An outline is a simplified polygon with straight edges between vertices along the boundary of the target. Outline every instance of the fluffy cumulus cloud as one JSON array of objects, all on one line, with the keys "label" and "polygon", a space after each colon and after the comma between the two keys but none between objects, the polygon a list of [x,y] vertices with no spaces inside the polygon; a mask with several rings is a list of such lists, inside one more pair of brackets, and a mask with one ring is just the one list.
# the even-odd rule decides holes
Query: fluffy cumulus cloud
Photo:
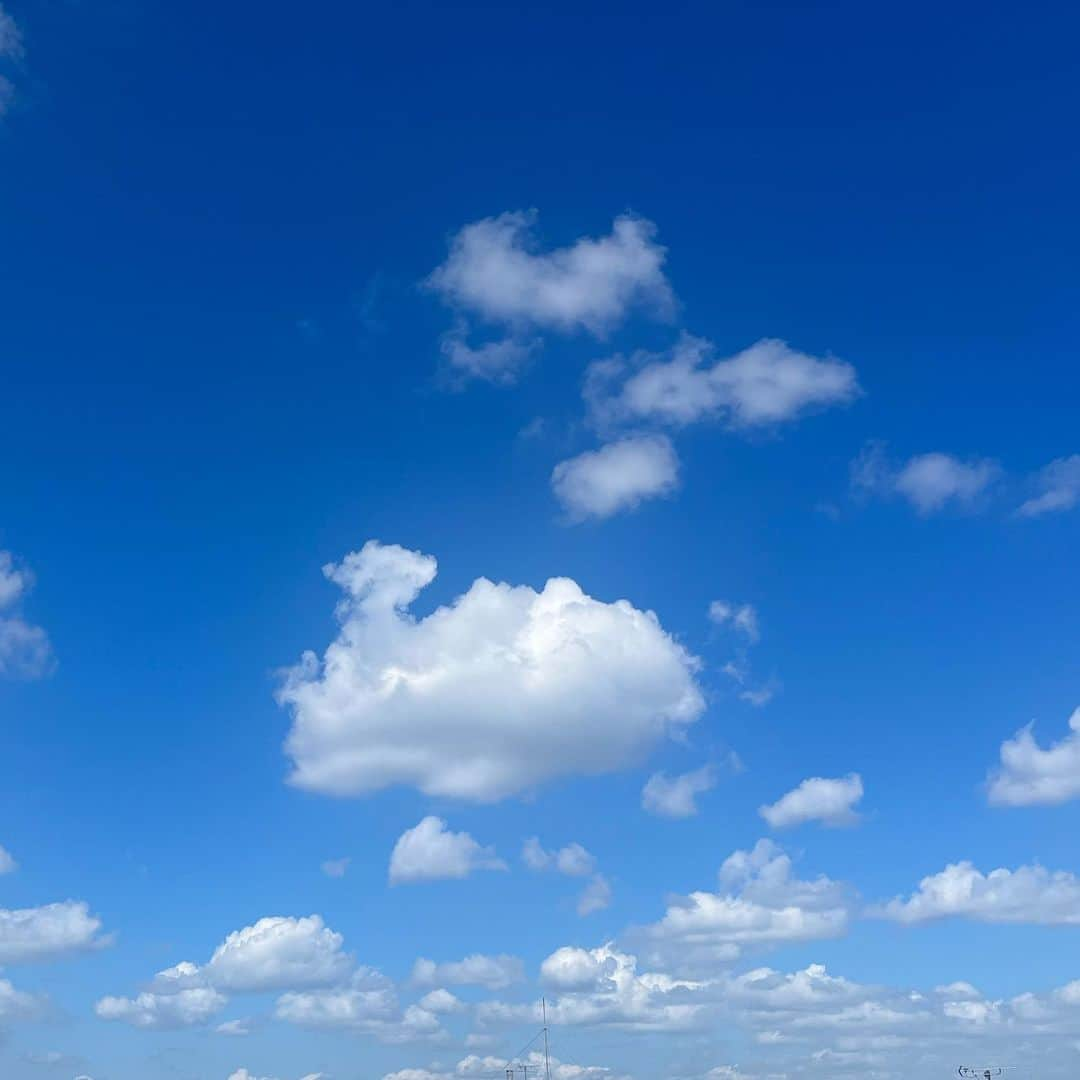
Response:
[{"label": "fluffy cumulus cloud", "polygon": [[[11,552],[0,550],[0,677],[36,678],[48,673],[54,665],[52,650],[48,637],[43,629],[26,621],[20,613],[21,602],[33,587],[33,576],[28,570],[17,565]],[[3,13],[0,8],[0,53],[2,53]],[[0,79],[0,112],[2,108],[3,87]]]},{"label": "fluffy cumulus cloud", "polygon": [[1080,879],[1066,871],[1051,872],[1038,865],[1022,866],[1014,870],[1000,868],[984,874],[968,861],[948,865],[940,872],[922,879],[916,892],[906,899],[897,898],[873,910],[873,914],[902,923],[913,924],[949,917],[961,917],[986,923],[1022,923],[1048,925],[1080,925]]},{"label": "fluffy cumulus cloud", "polygon": [[[545,958],[541,966],[541,981],[556,995],[548,1002],[548,1016],[552,1023],[566,1026],[589,1025],[609,1026],[646,1031],[680,1031],[697,1027],[702,1017],[702,1005],[694,996],[703,984],[657,972],[639,972],[637,958],[609,943],[594,949],[565,946]],[[482,1004],[480,1011],[481,1019],[487,1022],[513,1018],[515,1013]],[[517,1012],[522,1020],[531,1017],[531,1006]]]},{"label": "fluffy cumulus cloud", "polygon": [[712,343],[685,334],[668,354],[640,353],[628,360],[615,358],[594,363],[586,374],[585,395],[594,422],[602,428],[645,423],[682,427],[699,421],[718,420],[735,429],[771,426],[796,419],[804,413],[850,402],[860,393],[855,371],[850,364],[836,359],[815,357],[792,349],[783,341],[765,338],[731,357],[718,359]]},{"label": "fluffy cumulus cloud", "polygon": [[[443,1040],[446,1034],[439,1019],[447,1009],[433,1010],[421,1004],[412,1004],[402,1008],[392,983],[377,971],[361,967],[345,985],[320,990],[287,992],[278,998],[274,1011],[275,1018],[302,1028],[317,1030],[341,1030],[371,1036],[387,1044]],[[438,1003],[445,1006],[445,1000],[440,998]]]},{"label": "fluffy cumulus cloud", "polygon": [[920,515],[928,515],[948,508],[969,509],[975,507],[1000,475],[1001,471],[997,463],[988,459],[973,459],[965,461],[947,453],[933,452],[916,455],[903,462],[893,462],[889,458],[882,443],[870,443],[853,464],[851,476],[852,486],[857,494],[901,497],[908,501]]},{"label": "fluffy cumulus cloud", "polygon": [[999,806],[1053,805],[1080,798],[1080,709],[1075,709],[1068,722],[1069,733],[1045,749],[1036,742],[1031,724],[1019,731],[1013,739],[1004,741],[1000,749],[1000,768],[991,774],[988,784],[988,796],[991,803]]},{"label": "fluffy cumulus cloud", "polygon": [[608,773],[637,763],[665,736],[680,733],[701,714],[705,704],[695,677],[698,662],[665,631],[654,614],[638,610],[625,600],[608,603],[591,598],[571,579],[553,578],[540,590],[477,579],[465,594],[423,618],[414,618],[407,609],[437,573],[433,557],[374,541],[324,571],[346,594],[336,610],[342,627],[321,661],[311,652],[288,673],[278,699],[293,712],[293,725],[287,741],[296,786],[331,794],[365,795],[394,785],[412,785],[426,794],[489,802],[529,791],[557,777]]},{"label": "fluffy cumulus cloud", "polygon": [[172,993],[143,992],[132,998],[107,995],[96,1003],[95,1012],[101,1019],[126,1023],[138,1028],[149,1029],[177,1029],[206,1023],[219,1013],[227,1003],[226,996],[209,987],[192,987]]},{"label": "fluffy cumulus cloud", "polygon": [[0,964],[15,963],[54,959],[72,953],[98,948],[109,943],[109,939],[101,935],[102,924],[100,919],[91,913],[86,903],[68,900],[34,908],[20,909],[0,909]]},{"label": "fluffy cumulus cloud", "polygon": [[769,840],[762,840],[750,851],[737,851],[726,859],[719,872],[719,891],[698,891],[672,898],[662,920],[644,929],[644,937],[660,955],[689,968],[707,968],[719,961],[733,960],[746,948],[759,948],[786,943],[836,937],[847,931],[851,907],[842,886],[823,876],[813,880],[800,880],[793,875],[791,858]]},{"label": "fluffy cumulus cloud", "polygon": [[516,330],[538,328],[569,332],[582,330],[601,337],[623,321],[635,306],[665,317],[673,311],[674,299],[663,272],[665,249],[655,242],[655,225],[642,218],[626,214],[615,219],[610,235],[580,239],[568,247],[540,252],[534,234],[537,214],[532,211],[505,213],[464,226],[451,240],[448,259],[429,276],[427,284],[458,310]]},{"label": "fluffy cumulus cloud", "polygon": [[759,808],[759,813],[772,828],[785,828],[817,820],[829,826],[841,826],[854,824],[860,819],[854,808],[863,796],[863,785],[860,775],[852,773],[846,777],[833,779],[816,777],[806,779],[774,803]]},{"label": "fluffy cumulus cloud", "polygon": [[490,990],[500,990],[524,979],[524,966],[519,958],[504,954],[494,955],[472,954],[460,960],[440,963],[424,958],[417,959],[410,979],[417,986],[436,986],[440,984],[480,986]]},{"label": "fluffy cumulus cloud", "polygon": [[663,772],[654,773],[643,787],[641,800],[643,808],[649,813],[667,818],[686,818],[698,814],[697,797],[716,786],[716,773],[713,765],[706,765],[701,768],[671,777]]},{"label": "fluffy cumulus cloud", "polygon": [[1036,493],[1021,504],[1017,512],[1021,517],[1037,517],[1045,514],[1069,510],[1080,504],[1080,453],[1051,462],[1037,473],[1032,482]]},{"label": "fluffy cumulus cloud", "polygon": [[397,884],[445,879],[464,879],[476,870],[507,870],[506,864],[496,856],[493,849],[481,846],[467,833],[450,831],[444,819],[429,815],[413,828],[405,831],[397,840],[390,859],[389,880],[391,884]]},{"label": "fluffy cumulus cloud", "polygon": [[603,519],[620,512],[634,509],[646,500],[670,496],[679,486],[679,460],[670,439],[660,435],[635,435],[624,438],[558,463],[553,470],[551,482],[554,493],[572,521],[581,521],[590,518]]},{"label": "fluffy cumulus cloud", "polygon": [[236,991],[263,991],[287,988],[328,985],[344,977],[353,966],[353,958],[343,951],[344,937],[326,926],[317,914],[305,918],[265,917],[252,925],[230,933],[214,952],[203,973],[211,984],[222,989]]},{"label": "fluffy cumulus cloud", "polygon": [[[125,1022],[141,1028],[175,1028],[205,1024],[228,1004],[224,992],[264,992],[284,989],[322,987],[345,982],[354,968],[354,959],[343,951],[343,937],[327,927],[318,915],[303,918],[267,917],[227,935],[204,966],[186,960],[156,974],[147,990],[132,998],[111,996],[100,999],[96,1008],[100,1018]],[[242,1021],[220,1026],[223,1034],[244,1034]]]}]

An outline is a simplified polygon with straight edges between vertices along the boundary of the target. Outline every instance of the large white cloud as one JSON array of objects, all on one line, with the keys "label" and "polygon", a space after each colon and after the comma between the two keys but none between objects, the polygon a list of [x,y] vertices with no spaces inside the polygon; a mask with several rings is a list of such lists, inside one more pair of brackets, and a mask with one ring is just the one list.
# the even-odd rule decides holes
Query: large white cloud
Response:
[{"label": "large white cloud", "polygon": [[863,797],[863,784],[860,776],[854,773],[842,778],[829,778],[815,777],[804,780],[794,789],[788,792],[773,804],[760,807],[758,812],[772,828],[784,828],[816,820],[831,826],[855,824],[859,819],[854,807]]},{"label": "large white cloud", "polygon": [[97,948],[109,943],[109,939],[100,934],[102,921],[91,913],[86,903],[69,900],[34,908],[20,909],[0,909],[0,964],[53,959],[71,953]]},{"label": "large white cloud", "polygon": [[1037,492],[1018,508],[1017,514],[1024,517],[1036,517],[1044,514],[1069,510],[1080,504],[1080,453],[1051,462],[1040,470],[1033,481]]},{"label": "large white cloud", "polygon": [[[0,550],[0,676],[23,678],[35,678],[48,673],[54,662],[51,645],[47,635],[41,627],[30,624],[19,614],[18,607],[33,586],[33,576],[27,569],[17,566],[11,552]],[[0,55],[3,55],[3,12],[0,8]],[[0,80],[0,112],[2,112],[2,80]]]},{"label": "large white cloud", "polygon": [[663,629],[654,614],[638,610],[625,600],[608,603],[591,598],[571,579],[551,578],[542,591],[477,579],[464,595],[420,620],[406,610],[437,572],[434,558],[374,540],[324,571],[347,594],[336,610],[342,627],[320,662],[310,651],[287,675],[278,699],[292,710],[294,722],[286,744],[294,765],[291,781],[298,786],[331,794],[367,794],[395,785],[412,785],[426,794],[489,802],[528,791],[559,776],[605,774],[634,764],[667,735],[681,732],[701,714],[705,702],[694,678],[698,662]]},{"label": "large white cloud", "polygon": [[855,371],[850,364],[836,359],[814,357],[790,348],[784,341],[764,339],[728,358],[717,358],[715,347],[707,341],[684,334],[669,354],[639,354],[628,361],[618,358],[593,363],[586,377],[585,394],[593,419],[602,428],[631,424],[654,423],[680,427],[703,420],[717,419],[736,429],[769,426],[792,420],[806,412],[852,401],[860,393]]},{"label": "large white cloud", "polygon": [[481,846],[466,832],[450,832],[445,821],[435,816],[427,816],[417,825],[401,834],[394,847],[389,864],[389,882],[395,884],[446,879],[463,879],[476,870],[507,870],[506,863],[496,856],[493,849]]},{"label": "large white cloud", "polygon": [[823,876],[809,882],[793,877],[791,859],[769,840],[760,840],[752,851],[737,851],[726,859],[719,872],[719,892],[698,891],[672,898],[662,920],[645,928],[645,938],[664,955],[693,968],[712,967],[716,961],[734,960],[745,947],[773,946],[787,942],[837,937],[847,930],[851,908],[842,886]]},{"label": "large white cloud", "polygon": [[906,899],[897,898],[873,910],[873,914],[904,923],[918,923],[952,916],[992,923],[1025,923],[1049,925],[1080,925],[1080,879],[1071,873],[1062,871],[1052,872],[1038,865],[1021,866],[1014,870],[998,868],[985,875],[967,861],[947,865],[941,872],[922,879],[916,892]]},{"label": "large white cloud", "polygon": [[897,495],[905,499],[923,516],[952,507],[967,509],[974,508],[1002,473],[997,462],[987,459],[963,460],[944,452],[930,452],[914,456],[901,463],[890,461],[882,443],[870,443],[853,463],[851,473],[852,485],[857,494]]},{"label": "large white cloud", "polygon": [[670,440],[661,435],[637,435],[624,438],[558,463],[553,470],[551,482],[554,493],[572,520],[579,521],[589,518],[607,518],[618,512],[634,509],[645,500],[669,496],[677,489],[679,482],[679,461]]},{"label": "large white cloud", "polygon": [[418,986],[435,986],[441,984],[481,986],[491,990],[501,989],[524,979],[524,967],[520,958],[504,954],[497,955],[471,954],[461,960],[439,963],[423,958],[417,959],[410,978]]},{"label": "large white cloud", "polygon": [[545,252],[537,251],[533,234],[536,212],[508,212],[464,226],[452,239],[448,259],[429,276],[428,284],[453,306],[488,321],[518,329],[539,328],[568,332],[583,330],[601,337],[625,319],[631,309],[638,306],[664,317],[672,312],[674,301],[662,269],[666,250],[655,242],[655,227],[643,218],[627,215],[616,217],[610,234],[596,239],[584,237],[570,246]]},{"label": "large white cloud", "polygon": [[991,803],[1004,806],[1053,805],[1080,798],[1080,707],[1072,713],[1069,722],[1069,733],[1045,750],[1035,740],[1031,724],[1024,728],[1011,740],[1006,740],[1000,747],[1000,768],[990,776],[987,794]]}]

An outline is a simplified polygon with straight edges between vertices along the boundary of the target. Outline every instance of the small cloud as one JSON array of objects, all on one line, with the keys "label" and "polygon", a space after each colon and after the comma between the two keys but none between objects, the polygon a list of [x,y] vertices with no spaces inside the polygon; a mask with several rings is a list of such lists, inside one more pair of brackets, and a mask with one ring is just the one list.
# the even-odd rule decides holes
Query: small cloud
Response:
[{"label": "small cloud", "polygon": [[612,899],[612,890],[610,884],[602,874],[596,874],[583,891],[577,903],[577,914],[583,917],[595,912],[609,907]]},{"label": "small cloud", "polygon": [[412,829],[407,830],[399,838],[392,852],[389,869],[389,880],[392,885],[446,879],[464,879],[477,870],[507,870],[506,864],[495,855],[494,849],[481,846],[466,832],[453,833],[449,830],[446,821],[435,816],[428,816]]},{"label": "small cloud", "polygon": [[591,518],[603,519],[618,513],[635,509],[645,500],[671,496],[679,486],[679,461],[673,445],[666,436],[658,435],[629,436],[555,465],[551,479],[552,489],[573,523]]},{"label": "small cloud", "polygon": [[665,772],[654,773],[643,787],[641,800],[643,808],[651,814],[671,818],[685,818],[698,814],[697,796],[714,788],[716,784],[716,773],[713,765],[706,765],[698,769],[669,778]]},{"label": "small cloud", "polygon": [[815,820],[830,826],[852,825],[860,819],[853,808],[863,797],[863,786],[860,775],[853,773],[846,777],[837,779],[814,777],[803,781],[773,804],[760,807],[759,814],[774,828],[785,828]]},{"label": "small cloud", "polygon": [[1080,502],[1080,453],[1069,457],[1059,458],[1039,470],[1032,482],[1037,493],[1023,503],[1017,510],[1017,515],[1023,517],[1036,517],[1051,513],[1062,512],[1075,508]]},{"label": "small cloud", "polygon": [[346,873],[351,860],[350,856],[342,858],[327,860],[321,864],[321,870],[327,877],[338,879],[344,877]]},{"label": "small cloud", "polygon": [[712,602],[709,608],[709,619],[717,625],[730,625],[746,637],[750,642],[755,643],[760,639],[760,626],[757,612],[754,606],[750,604],[735,604],[725,601],[718,600]]}]

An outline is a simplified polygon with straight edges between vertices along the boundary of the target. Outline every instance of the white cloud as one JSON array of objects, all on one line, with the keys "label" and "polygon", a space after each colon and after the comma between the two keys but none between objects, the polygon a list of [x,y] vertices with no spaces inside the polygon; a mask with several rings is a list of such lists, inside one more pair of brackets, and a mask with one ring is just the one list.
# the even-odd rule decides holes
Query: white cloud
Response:
[{"label": "white cloud", "polygon": [[750,641],[756,643],[760,638],[760,626],[757,612],[753,605],[747,604],[738,605],[718,600],[711,603],[709,609],[709,617],[716,625],[724,625],[729,623]]},{"label": "white cloud", "polygon": [[545,850],[537,837],[528,838],[523,847],[522,859],[529,868],[535,871],[553,870],[568,876],[587,876],[595,870],[597,859],[579,843],[573,842],[557,850]]},{"label": "white cloud", "polygon": [[1000,769],[989,776],[988,799],[994,805],[1011,806],[1059,804],[1080,797],[1080,707],[1071,714],[1068,735],[1044,750],[1035,741],[1031,724],[1020,730],[1012,740],[1006,740],[1000,747]]},{"label": "white cloud", "polygon": [[782,796],[776,803],[759,807],[759,813],[772,828],[785,828],[815,820],[831,826],[841,826],[855,824],[860,819],[853,806],[863,797],[863,785],[859,774],[852,773],[846,777],[833,779],[817,777],[805,779],[796,788]]},{"label": "white cloud", "polygon": [[0,875],[14,872],[18,867],[17,862],[6,849],[0,846]]},{"label": "white cloud", "polygon": [[276,1002],[274,1014],[276,1018],[298,1026],[315,1030],[344,1030],[370,1035],[385,1043],[394,1044],[443,1039],[445,1035],[437,1014],[419,1004],[409,1005],[402,1011],[391,982],[379,973],[370,969],[361,969],[354,975],[349,984],[328,989],[283,994]]},{"label": "white cloud", "polygon": [[649,813],[670,818],[685,818],[698,814],[697,796],[714,788],[716,784],[716,773],[713,765],[706,765],[701,768],[671,777],[663,772],[654,773],[643,787],[641,799],[643,808]]},{"label": "white cloud", "polygon": [[577,914],[583,917],[609,907],[612,899],[612,891],[609,881],[601,874],[595,874],[580,895],[577,904]]},{"label": "white cloud", "polygon": [[238,991],[256,991],[328,985],[344,977],[352,968],[354,959],[342,951],[344,937],[327,927],[317,914],[305,918],[283,917],[265,917],[252,925],[230,933],[215,951],[203,972],[206,978],[215,987]]},{"label": "white cloud", "polygon": [[464,1005],[460,999],[444,988],[439,988],[429,992],[421,998],[418,1003],[420,1007],[434,1014],[450,1014],[460,1012],[464,1009]]},{"label": "white cloud", "polygon": [[900,464],[889,462],[882,443],[870,443],[852,465],[852,487],[859,493],[883,495],[898,495],[909,501],[919,514],[926,515],[943,510],[950,505],[971,509],[1000,476],[1001,470],[997,463],[988,459],[973,459],[966,462],[946,453],[934,452],[917,455]]},{"label": "white cloud", "polygon": [[752,851],[737,851],[726,859],[719,872],[720,892],[698,891],[672,898],[662,920],[643,929],[647,939],[664,954],[672,954],[691,967],[711,967],[715,962],[734,959],[746,947],[772,946],[787,942],[813,940],[840,936],[847,928],[851,909],[840,885],[823,876],[809,882],[792,877],[791,859],[769,840],[760,840]]},{"label": "white cloud", "polygon": [[429,815],[413,828],[405,831],[398,839],[392,853],[389,868],[389,882],[395,884],[446,879],[463,879],[478,870],[506,870],[506,864],[496,856],[493,849],[482,847],[466,832],[452,833],[444,819]]},{"label": "white cloud", "polygon": [[220,1023],[215,1029],[216,1033],[231,1037],[245,1037],[250,1035],[250,1020],[247,1018],[238,1018]]},{"label": "white cloud", "polygon": [[12,1020],[30,1019],[39,1015],[45,1008],[46,1004],[45,1000],[32,994],[18,990],[9,980],[0,978],[0,1026]]},{"label": "white cloud", "polygon": [[452,372],[462,377],[479,379],[497,384],[508,385],[513,384],[541,346],[539,339],[520,340],[512,337],[491,341],[478,346],[471,346],[464,337],[464,328],[459,328],[444,335],[441,342],[441,351]]},{"label": "white cloud", "polygon": [[327,860],[321,864],[321,871],[327,876],[333,878],[344,878],[351,860],[348,856],[337,859]]},{"label": "white cloud", "polygon": [[717,359],[715,348],[710,342],[684,334],[668,354],[639,353],[629,361],[615,358],[594,363],[587,372],[585,394],[594,420],[602,429],[626,424],[657,423],[679,427],[705,420],[719,420],[736,429],[769,426],[795,419],[805,412],[850,402],[860,393],[854,367],[842,361],[800,353],[778,339],[763,339],[727,359]]},{"label": "white cloud", "polygon": [[69,900],[29,909],[0,909],[0,964],[13,963],[52,959],[67,954],[101,947],[109,943],[107,938],[100,936],[101,920],[90,913],[87,903]]},{"label": "white cloud", "polygon": [[677,489],[679,481],[679,461],[670,439],[657,435],[634,435],[608,444],[556,464],[551,479],[554,493],[573,521],[591,518],[607,518],[616,513],[634,509],[647,499],[667,497]]},{"label": "white cloud", "polygon": [[967,861],[947,865],[941,872],[922,878],[918,891],[905,900],[900,897],[871,910],[870,914],[903,923],[912,924],[949,917],[961,917],[988,923],[1022,923],[1048,925],[1080,925],[1080,879],[1065,871],[1051,872],[1038,865],[1022,866],[1014,870],[999,868],[985,875]]},{"label": "white cloud", "polygon": [[227,1005],[226,997],[210,987],[195,987],[168,994],[148,992],[141,993],[134,998],[108,996],[101,999],[95,1004],[95,1012],[102,1019],[123,1022],[138,1028],[151,1029],[173,1029],[204,1024]]},{"label": "white cloud", "polygon": [[1080,453],[1052,461],[1035,475],[1034,484],[1038,493],[1023,503],[1016,512],[1021,516],[1030,517],[1073,509],[1080,501]]},{"label": "white cloud", "polygon": [[[18,27],[13,18],[0,6],[0,59],[19,60],[23,54],[22,38]],[[0,75],[0,118],[4,115],[10,105],[14,95],[14,88],[8,79]]]},{"label": "white cloud", "polygon": [[515,1074],[526,1072],[531,1076],[543,1077],[545,1068],[550,1072],[551,1080],[628,1080],[628,1078],[613,1078],[609,1068],[597,1066],[583,1066],[565,1063],[553,1055],[546,1059],[539,1051],[534,1050],[511,1062],[504,1058],[471,1054],[457,1062],[452,1070],[416,1068],[405,1068],[385,1075],[382,1080],[459,1080],[470,1077],[503,1077],[509,1065],[513,1065]]},{"label": "white cloud", "polygon": [[521,330],[535,328],[572,332],[581,330],[603,337],[637,307],[667,318],[675,304],[662,269],[666,250],[655,242],[655,226],[644,219],[626,214],[615,219],[611,234],[598,239],[582,238],[569,247],[538,253],[533,235],[536,212],[508,212],[464,226],[452,239],[448,258],[426,281],[449,304],[484,320]]},{"label": "white cloud", "polygon": [[420,620],[406,610],[437,572],[434,558],[373,541],[324,572],[348,594],[337,608],[342,629],[321,662],[310,652],[288,674],[278,699],[292,710],[294,722],[287,742],[296,786],[331,794],[368,794],[400,783],[415,786],[426,794],[490,802],[527,791],[558,777],[612,772],[635,764],[666,735],[679,733],[700,715],[705,704],[694,677],[698,662],[663,629],[654,614],[635,609],[625,600],[607,604],[589,597],[571,579],[550,579],[542,591],[477,579],[465,594]]},{"label": "white cloud", "polygon": [[[227,999],[221,991],[262,992],[287,988],[321,987],[340,982],[354,969],[354,959],[342,951],[343,937],[326,927],[319,915],[304,918],[268,917],[227,935],[204,967],[185,960],[156,974],[148,990],[132,998],[111,996],[100,999],[96,1007],[99,1016],[144,1028],[170,1028],[205,1024],[225,1007]],[[221,1034],[246,1035],[246,1021],[227,1021],[217,1029]],[[361,978],[365,968],[352,977]]]},{"label": "white cloud", "polygon": [[[14,559],[10,552],[0,550],[0,611],[9,612],[0,616],[0,676],[20,678],[36,678],[48,673],[55,664],[48,636],[42,628],[26,622],[14,609],[33,587],[33,576],[28,570],[16,567]],[[0,9],[0,46],[4,32],[2,8]],[[0,99],[4,90],[0,85]],[[0,100],[0,115],[2,113],[2,100]]]},{"label": "white cloud", "polygon": [[460,961],[439,963],[423,958],[416,960],[411,977],[412,982],[421,986],[429,986],[441,984],[481,986],[491,990],[499,990],[524,979],[524,966],[519,958],[503,954],[497,955],[471,954]]},{"label": "white cloud", "polygon": [[[697,1026],[701,1020],[703,1005],[694,997],[704,984],[675,978],[661,972],[638,972],[637,958],[608,943],[592,950],[568,946],[558,949],[544,960],[541,966],[541,980],[558,995],[548,999],[548,1017],[551,1023],[561,1026],[596,1025],[647,1031],[683,1031]],[[509,1006],[495,1007],[489,1003],[480,1006],[478,1012],[482,1021],[488,1023],[511,1019],[526,1020],[533,1017],[536,1010],[532,1006],[514,1011]]]}]

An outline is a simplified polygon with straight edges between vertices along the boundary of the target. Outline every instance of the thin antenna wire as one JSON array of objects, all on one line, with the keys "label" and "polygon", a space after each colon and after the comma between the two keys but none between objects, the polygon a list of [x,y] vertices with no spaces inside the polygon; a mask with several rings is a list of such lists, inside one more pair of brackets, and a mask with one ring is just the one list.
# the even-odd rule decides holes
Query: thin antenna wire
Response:
[{"label": "thin antenna wire", "polygon": [[545,1072],[545,1080],[551,1080],[550,1073],[550,1062],[548,1036],[548,1027],[546,1013],[546,997],[542,997],[543,1032],[544,1038]]}]

